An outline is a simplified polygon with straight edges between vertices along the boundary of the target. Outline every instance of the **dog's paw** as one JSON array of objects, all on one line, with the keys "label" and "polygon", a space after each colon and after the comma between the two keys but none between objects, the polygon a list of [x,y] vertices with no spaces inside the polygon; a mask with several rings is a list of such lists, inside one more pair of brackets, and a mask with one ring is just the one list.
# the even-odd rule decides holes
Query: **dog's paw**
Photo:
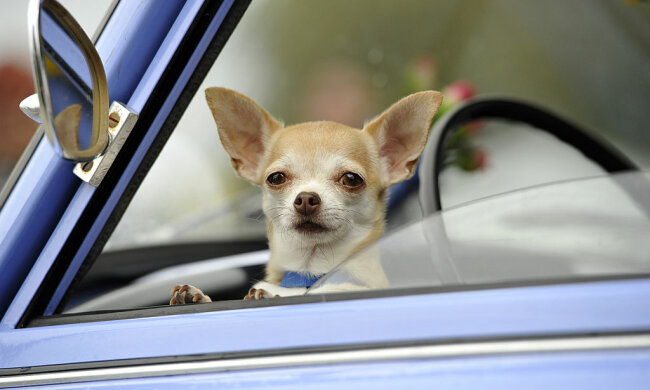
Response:
[{"label": "dog's paw", "polygon": [[193,286],[189,285],[175,285],[171,292],[172,297],[169,303],[171,305],[179,305],[193,303],[201,303],[212,302],[209,296],[205,295],[201,290]]},{"label": "dog's paw", "polygon": [[248,293],[244,298],[244,300],[257,300],[271,298],[276,298],[281,296],[279,295],[273,295],[266,291],[267,290],[261,289],[251,288]]}]

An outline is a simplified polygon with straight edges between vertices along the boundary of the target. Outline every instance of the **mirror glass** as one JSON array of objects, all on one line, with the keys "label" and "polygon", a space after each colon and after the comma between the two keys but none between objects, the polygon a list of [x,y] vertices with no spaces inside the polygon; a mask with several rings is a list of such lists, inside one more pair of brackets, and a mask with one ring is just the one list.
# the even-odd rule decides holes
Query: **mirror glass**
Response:
[{"label": "mirror glass", "polygon": [[40,95],[41,117],[50,141],[61,150],[65,158],[78,161],[86,161],[91,160],[103,152],[108,142],[108,100],[105,76],[101,62],[90,40],[69,13],[56,1],[43,1],[39,9],[39,30],[40,50],[35,50],[35,66],[37,66],[37,91]]}]

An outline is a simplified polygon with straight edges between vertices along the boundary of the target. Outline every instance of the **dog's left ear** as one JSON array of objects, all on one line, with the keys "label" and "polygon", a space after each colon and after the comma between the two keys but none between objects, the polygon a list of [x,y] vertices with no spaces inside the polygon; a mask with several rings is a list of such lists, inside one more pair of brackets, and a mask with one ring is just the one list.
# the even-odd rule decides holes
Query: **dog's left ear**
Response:
[{"label": "dog's left ear", "polygon": [[414,173],[420,155],[425,147],[431,122],[442,102],[443,97],[441,93],[433,91],[424,91],[407,96],[396,103],[375,119],[364,126],[364,130],[374,137],[379,148],[379,154],[388,176],[388,186],[410,178]]}]

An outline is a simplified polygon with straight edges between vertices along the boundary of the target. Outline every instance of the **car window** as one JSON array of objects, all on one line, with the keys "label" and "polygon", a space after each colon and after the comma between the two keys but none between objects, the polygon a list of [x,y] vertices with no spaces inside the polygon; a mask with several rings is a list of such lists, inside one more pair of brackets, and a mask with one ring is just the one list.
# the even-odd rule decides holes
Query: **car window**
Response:
[{"label": "car window", "polygon": [[[646,196],[650,188],[650,171],[625,173],[551,183],[492,196],[447,209],[396,229],[359,251],[314,284],[308,293],[315,294],[334,292],[341,293],[373,290],[391,292],[420,288],[469,288],[476,285],[505,286],[515,283],[551,283],[594,279],[643,276],[650,274],[650,199]],[[73,301],[66,313],[77,313],[100,310],[123,310],[164,303],[170,286],[181,278],[213,293],[214,298],[238,299],[237,292],[247,288],[251,279],[250,268],[263,265],[268,258],[267,251],[258,251],[220,259],[208,260],[162,269],[139,278],[133,283],[85,302]]]},{"label": "car window", "polygon": [[488,118],[465,125],[453,132],[446,141],[446,151],[439,179],[442,207],[447,208],[485,197],[545,183],[603,175],[606,171],[595,162],[587,158],[574,147],[539,128],[520,122]]},{"label": "car window", "polygon": [[[447,90],[448,102],[492,94],[514,96],[534,102],[566,116],[606,138],[644,166],[650,165],[646,151],[650,144],[645,128],[649,115],[644,103],[648,100],[647,57],[649,48],[637,45],[644,37],[624,26],[641,23],[648,14],[647,7],[631,7],[622,2],[597,2],[587,5],[552,2],[548,4],[521,4],[515,1],[486,5],[438,2],[399,4],[395,2],[335,2],[325,5],[314,2],[281,2],[257,1],[252,4],[201,87],[224,86],[246,94],[287,124],[310,120],[332,120],[358,127],[403,95],[423,89]],[[216,134],[216,128],[202,93],[198,92],[107,245],[106,250],[174,242],[261,237],[266,233],[259,209],[259,192],[235,175]],[[467,137],[486,146],[476,145],[472,158],[482,159],[474,168],[459,162],[462,171],[485,172],[487,177],[503,163],[518,147],[505,146],[509,151],[493,152],[493,145],[521,144],[530,147],[545,140],[525,139],[523,132],[476,131],[477,137]],[[556,166],[545,167],[543,161],[563,162],[545,155],[542,148],[532,166],[522,169],[526,177],[512,183],[513,187],[537,183],[559,171]],[[447,190],[464,184],[446,176]],[[606,78],[599,69],[608,69]],[[576,169],[576,176],[586,173]]]},{"label": "car window", "polygon": [[[621,1],[523,3],[515,0],[499,2],[461,2],[331,1],[253,1],[200,88],[215,86],[229,87],[250,97],[286,124],[312,120],[331,120],[358,127],[404,95],[426,89],[441,90],[445,96],[444,112],[475,96],[504,95],[524,99],[562,115],[616,146],[643,168],[650,166],[650,139],[646,131],[650,113],[645,106],[650,97],[650,79],[647,72],[649,6]],[[247,243],[233,253],[263,249],[266,231],[259,190],[236,176],[218,138],[216,126],[201,91],[194,98],[118,224],[95,266],[110,270],[113,259],[139,250],[139,260],[150,263],[147,272],[173,265],[173,260],[156,265],[156,252],[147,249],[182,245],[189,252],[195,245]],[[492,120],[462,129],[456,156],[441,173],[441,186],[445,207],[536,184],[603,174],[578,152],[524,125]],[[392,231],[422,219],[416,191],[411,191],[390,205],[387,224]],[[140,270],[114,281],[118,287],[146,275]],[[223,253],[216,249],[192,260],[208,260]],[[174,257],[177,264],[187,263],[189,258],[181,252]],[[260,273],[250,272],[245,275],[251,279]]]},{"label": "car window", "polygon": [[435,214],[384,237],[352,257],[312,287],[312,292],[325,291],[335,288],[355,290],[377,281],[364,279],[365,273],[358,271],[372,267],[383,270],[386,278],[382,288],[405,288],[486,284],[572,280],[589,277],[644,275],[650,273],[650,199],[646,196],[650,188],[650,173],[643,172],[568,181],[525,189],[480,200]]}]

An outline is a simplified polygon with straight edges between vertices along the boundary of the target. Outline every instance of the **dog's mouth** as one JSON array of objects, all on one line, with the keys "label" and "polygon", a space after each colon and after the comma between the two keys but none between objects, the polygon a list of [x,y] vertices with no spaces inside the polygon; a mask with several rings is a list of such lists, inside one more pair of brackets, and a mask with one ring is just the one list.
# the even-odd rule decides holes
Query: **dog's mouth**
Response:
[{"label": "dog's mouth", "polygon": [[312,221],[301,221],[294,225],[294,229],[301,233],[306,234],[315,234],[328,232],[330,229],[323,225]]}]

